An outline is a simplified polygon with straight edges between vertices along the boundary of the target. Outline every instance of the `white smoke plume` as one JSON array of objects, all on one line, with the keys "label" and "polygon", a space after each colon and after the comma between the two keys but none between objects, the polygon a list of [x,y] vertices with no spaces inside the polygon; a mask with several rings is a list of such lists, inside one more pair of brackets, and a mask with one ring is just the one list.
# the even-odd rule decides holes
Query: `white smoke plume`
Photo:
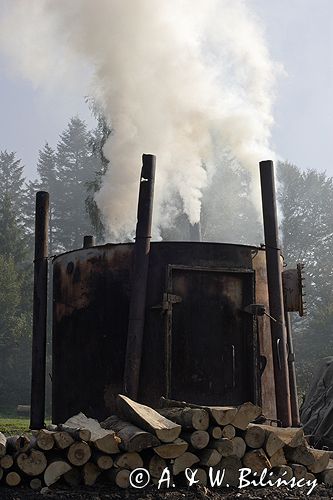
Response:
[{"label": "white smoke plume", "polygon": [[19,65],[25,76],[41,86],[58,79],[64,87],[83,64],[89,65],[92,78],[87,84],[87,93],[94,96],[115,131],[105,145],[105,153],[112,163],[96,199],[116,239],[121,239],[134,233],[141,155],[147,153],[157,154],[157,173],[155,195],[155,235],[159,228],[171,224],[177,212],[174,202],[174,195],[180,195],[184,211],[192,223],[199,221],[202,195],[212,178],[221,151],[228,151],[243,166],[253,173],[253,197],[258,195],[257,161],[273,157],[269,143],[273,121],[272,114],[273,93],[278,67],[269,56],[260,22],[242,0],[10,0],[1,23],[1,43],[14,63]]}]

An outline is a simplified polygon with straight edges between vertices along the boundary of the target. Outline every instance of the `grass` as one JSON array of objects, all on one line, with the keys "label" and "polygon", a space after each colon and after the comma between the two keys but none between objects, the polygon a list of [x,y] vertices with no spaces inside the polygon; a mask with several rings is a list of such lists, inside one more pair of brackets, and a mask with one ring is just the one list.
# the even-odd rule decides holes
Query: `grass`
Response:
[{"label": "grass", "polygon": [[[30,418],[25,416],[20,417],[16,415],[15,416],[11,415],[4,411],[0,411],[0,432],[8,436],[11,435],[26,433],[30,433],[31,432],[29,428],[30,422]],[[47,425],[51,423],[51,419],[47,418],[45,422]]]},{"label": "grass", "polygon": [[3,417],[0,416],[0,432],[6,435],[11,435],[20,434],[26,432],[30,432],[29,427],[30,422],[29,418],[23,417],[17,417],[13,418]]}]

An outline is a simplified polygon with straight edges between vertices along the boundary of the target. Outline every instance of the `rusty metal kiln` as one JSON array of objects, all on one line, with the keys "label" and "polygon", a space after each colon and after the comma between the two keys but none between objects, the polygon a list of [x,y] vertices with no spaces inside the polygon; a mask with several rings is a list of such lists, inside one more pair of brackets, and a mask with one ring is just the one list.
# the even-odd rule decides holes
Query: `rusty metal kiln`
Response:
[{"label": "rusty metal kiln", "polygon": [[[136,243],[93,245],[92,238],[86,238],[83,248],[56,256],[53,260],[53,338],[52,403],[53,421],[57,423],[80,411],[99,419],[107,417],[114,409],[116,394],[124,392],[146,404],[156,405],[162,395],[175,399],[210,405],[236,405],[248,400],[261,405],[267,418],[280,420],[283,425],[298,424],[295,377],[288,311],[295,310],[301,311],[300,272],[292,270],[283,272],[277,234],[273,171],[272,162],[261,162],[261,172],[265,234],[265,247],[203,242],[150,242],[153,183],[152,156],[145,154],[140,189]],[[32,394],[32,427],[36,427],[44,416],[39,399],[45,376],[41,327],[42,318],[40,312],[34,323],[34,332]],[[36,269],[35,304],[43,285]],[[48,251],[36,245],[36,262],[46,256]],[[38,217],[36,217],[36,242],[46,227],[38,232]]]}]

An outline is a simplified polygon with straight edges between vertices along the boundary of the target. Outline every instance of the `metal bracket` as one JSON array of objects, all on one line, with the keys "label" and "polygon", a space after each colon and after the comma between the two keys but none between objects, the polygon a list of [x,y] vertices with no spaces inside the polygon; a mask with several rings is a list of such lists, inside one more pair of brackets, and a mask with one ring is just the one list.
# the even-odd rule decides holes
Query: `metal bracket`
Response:
[{"label": "metal bracket", "polygon": [[244,309],[244,311],[250,314],[257,316],[263,316],[265,313],[266,315],[265,306],[262,304],[248,304]]},{"label": "metal bracket", "polygon": [[167,311],[171,309],[173,304],[182,302],[182,298],[179,296],[172,294],[168,293],[164,293],[163,295],[163,299],[162,303],[151,307],[151,309],[160,309],[162,312]]}]

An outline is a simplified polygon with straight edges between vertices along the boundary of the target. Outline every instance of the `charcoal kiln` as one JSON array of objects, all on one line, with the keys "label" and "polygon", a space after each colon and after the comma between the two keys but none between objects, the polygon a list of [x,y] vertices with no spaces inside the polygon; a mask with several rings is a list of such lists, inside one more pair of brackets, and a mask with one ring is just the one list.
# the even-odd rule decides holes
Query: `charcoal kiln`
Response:
[{"label": "charcoal kiln", "polygon": [[[299,425],[291,335],[287,311],[302,311],[301,275],[290,272],[283,281],[284,272],[277,231],[273,168],[272,162],[260,162],[266,246],[261,247],[200,241],[168,241],[150,242],[155,163],[153,155],[143,155],[137,226],[135,243],[95,245],[92,237],[85,237],[83,248],[57,255],[53,260],[52,418],[55,423],[62,422],[79,411],[101,420],[113,412],[116,394],[123,392],[145,404],[156,406],[161,396],[206,405],[236,405],[248,401],[261,405],[266,417],[279,420],[283,426]],[[32,384],[32,395],[37,393],[37,385]]]}]

